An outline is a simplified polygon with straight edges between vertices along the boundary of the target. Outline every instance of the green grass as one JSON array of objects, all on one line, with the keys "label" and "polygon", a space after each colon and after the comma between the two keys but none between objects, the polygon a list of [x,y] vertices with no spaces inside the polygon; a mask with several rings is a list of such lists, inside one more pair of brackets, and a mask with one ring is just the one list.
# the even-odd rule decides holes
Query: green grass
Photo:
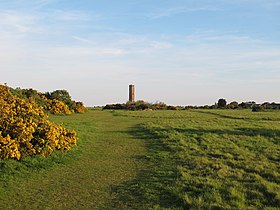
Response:
[{"label": "green grass", "polygon": [[9,160],[0,160],[0,209],[267,209],[280,209],[280,112],[266,112],[254,113],[248,110],[199,110],[177,111],[97,111],[91,110],[84,114],[76,114],[68,116],[52,116],[51,119],[77,131],[79,139],[77,147],[68,153],[57,153],[45,159],[41,158],[30,158],[19,161]]},{"label": "green grass", "polygon": [[[168,111],[146,112],[133,112],[119,113],[119,115],[135,118],[147,119],[147,122],[136,128],[134,134],[138,139],[140,135],[146,139],[149,150],[149,161],[152,166],[147,179],[138,179],[138,185],[142,186],[143,192],[138,194],[146,195],[145,200],[149,200],[162,208],[187,209],[262,209],[266,208],[273,209],[279,209],[280,205],[280,116],[280,112],[253,113],[247,110],[243,111],[215,110],[210,111],[202,110],[194,110],[192,111]],[[152,178],[152,184],[147,183],[148,178]],[[168,195],[168,198],[163,197]]]},{"label": "green grass", "polygon": [[131,179],[136,176],[137,170],[143,165],[133,156],[142,155],[145,149],[143,142],[133,138],[125,132],[132,123],[133,120],[112,117],[112,113],[97,111],[90,111],[84,114],[76,114],[68,116],[52,116],[51,119],[58,123],[63,123],[68,128],[74,128],[78,134],[78,145],[74,150],[64,154],[58,153],[45,159],[39,158],[31,158],[20,161],[7,160],[1,161],[0,182],[0,209],[112,209],[112,199],[116,208],[125,209],[125,205],[114,200],[116,197],[112,191],[113,187]]}]

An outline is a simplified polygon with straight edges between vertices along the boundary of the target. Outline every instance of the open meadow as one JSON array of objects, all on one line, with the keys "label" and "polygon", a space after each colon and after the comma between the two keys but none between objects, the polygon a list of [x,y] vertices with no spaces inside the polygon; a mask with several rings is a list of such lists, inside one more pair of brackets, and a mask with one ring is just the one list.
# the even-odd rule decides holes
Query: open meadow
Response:
[{"label": "open meadow", "polygon": [[66,153],[57,152],[46,158],[27,158],[19,160],[0,160],[0,209],[176,209],[280,209],[280,112],[276,111],[262,112],[255,113],[250,110],[203,110],[163,111],[103,111],[90,109],[84,114],[63,115],[50,117],[51,121],[58,123],[63,123],[66,128],[76,130],[78,138],[77,147]]}]

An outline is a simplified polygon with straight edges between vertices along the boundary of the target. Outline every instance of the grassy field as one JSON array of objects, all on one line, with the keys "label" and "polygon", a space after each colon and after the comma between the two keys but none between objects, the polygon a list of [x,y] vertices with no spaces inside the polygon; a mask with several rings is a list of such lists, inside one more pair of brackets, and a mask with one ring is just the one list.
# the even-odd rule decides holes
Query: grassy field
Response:
[{"label": "grassy field", "polygon": [[0,161],[0,209],[176,209],[280,209],[280,112],[266,112],[254,113],[248,110],[200,110],[178,111],[97,111],[91,110],[84,114],[76,114],[68,116],[52,116],[51,119],[77,131],[79,139],[78,147],[65,154],[58,153],[45,159],[37,158],[31,158],[20,161]]},{"label": "grassy field", "polygon": [[[153,184],[147,184],[145,179],[139,182],[144,186],[142,194],[151,193],[142,199],[148,200],[157,194],[162,198],[158,200],[150,200],[162,207],[203,209],[207,208],[220,209],[279,209],[280,203],[280,112],[255,113],[237,110],[233,111],[225,110],[194,110],[192,111],[133,112],[119,113],[119,115],[136,118],[146,119],[147,122],[135,128],[134,133],[136,138],[142,137],[148,140],[147,145],[150,150],[149,162],[153,165],[150,178]],[[157,192],[162,192],[160,196]]]}]

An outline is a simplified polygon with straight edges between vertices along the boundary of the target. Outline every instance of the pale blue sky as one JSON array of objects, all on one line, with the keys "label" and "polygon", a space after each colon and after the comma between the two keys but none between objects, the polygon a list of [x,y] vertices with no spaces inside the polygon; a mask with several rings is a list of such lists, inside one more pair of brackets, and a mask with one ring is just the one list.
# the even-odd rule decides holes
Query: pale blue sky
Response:
[{"label": "pale blue sky", "polygon": [[280,0],[101,0],[0,0],[0,65],[1,83],[7,82],[11,87],[33,88],[43,92],[59,89],[67,89],[75,100],[84,101],[87,106],[102,105],[107,103],[126,102],[128,98],[128,85],[133,82],[136,86],[136,98],[151,102],[162,101],[168,104],[181,105],[195,104],[199,105],[215,103],[221,97],[226,98],[228,102],[235,100],[240,102],[253,100],[257,102],[272,101],[280,102]]}]

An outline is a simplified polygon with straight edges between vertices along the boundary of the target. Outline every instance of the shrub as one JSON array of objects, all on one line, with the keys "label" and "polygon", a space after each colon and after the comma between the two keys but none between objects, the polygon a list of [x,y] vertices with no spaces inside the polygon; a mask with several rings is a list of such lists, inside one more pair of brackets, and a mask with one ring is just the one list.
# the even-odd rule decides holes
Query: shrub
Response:
[{"label": "shrub", "polygon": [[217,104],[218,108],[226,108],[227,103],[225,99],[221,98],[222,99],[219,99]]},{"label": "shrub", "polygon": [[234,101],[230,103],[227,105],[228,110],[229,109],[237,109],[238,107],[238,102]]},{"label": "shrub", "polygon": [[77,140],[76,133],[73,131],[69,131],[62,127],[55,124],[47,120],[48,116],[44,112],[42,107],[38,106],[33,100],[25,100],[12,95],[10,90],[7,86],[0,85],[0,159],[9,158],[19,159],[22,157],[37,155],[43,156],[44,157],[50,155],[55,150],[70,150],[75,145]]},{"label": "shrub", "polygon": [[110,110],[120,110],[125,109],[125,104],[108,104],[102,108],[105,110],[107,109]]},{"label": "shrub", "polygon": [[252,111],[255,112],[257,112],[264,111],[264,107],[259,105],[256,105],[252,107]]},{"label": "shrub", "polygon": [[248,101],[250,102],[243,102],[239,104],[239,107],[245,109],[249,109],[254,108],[252,107],[256,105],[256,102],[252,101]]},{"label": "shrub", "polygon": [[168,107],[167,105],[167,110],[177,110],[179,109],[175,106],[173,106],[169,105]]},{"label": "shrub", "polygon": [[159,110],[166,110],[167,109],[167,105],[165,103],[161,102],[157,102],[152,105],[152,109]]},{"label": "shrub", "polygon": [[52,100],[48,100],[48,105],[47,110],[51,112],[49,113],[56,114],[69,114],[73,113],[69,110],[69,108],[66,104],[61,101],[54,99]]},{"label": "shrub", "polygon": [[43,107],[45,111],[48,111],[53,114],[70,114],[74,112],[81,113],[85,112],[86,110],[82,102],[76,102],[71,100],[71,97],[69,93],[65,90],[56,90],[52,92],[41,93],[37,91],[30,88],[31,89],[24,89],[18,88],[14,89],[10,88],[11,93],[16,96],[20,98],[25,99],[32,100],[38,104],[38,105]]},{"label": "shrub", "polygon": [[74,112],[79,113],[84,113],[86,111],[86,107],[84,106],[83,102],[75,102],[76,106],[76,109],[75,107]]},{"label": "shrub", "polygon": [[[162,102],[158,102],[153,104],[146,102],[142,100],[138,100],[140,101],[132,102],[128,102],[125,104],[107,104],[107,105],[103,107],[103,110],[109,109],[114,110],[145,110],[149,109],[158,110],[167,110],[167,106],[166,104]],[[177,109],[177,107],[173,107],[176,109]],[[183,107],[182,108],[183,110]]]},{"label": "shrub", "polygon": [[56,91],[52,91],[54,92],[47,94],[51,96],[50,97],[49,99],[54,99],[64,102],[66,104],[71,104],[73,103],[71,99],[71,97],[67,90],[54,90]]},{"label": "shrub", "polygon": [[[86,111],[86,109],[83,104],[82,102],[76,102],[72,100],[71,101],[71,97],[67,90],[56,90],[50,93],[47,93],[45,94],[48,99],[51,100],[56,100],[60,101],[66,105],[67,107],[68,105],[68,109],[70,112],[70,114],[74,112],[78,113],[82,113]],[[67,112],[65,108],[61,109],[61,111],[63,111]],[[69,112],[67,113],[63,113],[63,112],[60,114],[69,114]],[[62,107],[62,105],[58,105],[61,107]],[[58,111],[59,109],[59,108],[57,109]],[[55,109],[57,108],[53,108]]]}]

